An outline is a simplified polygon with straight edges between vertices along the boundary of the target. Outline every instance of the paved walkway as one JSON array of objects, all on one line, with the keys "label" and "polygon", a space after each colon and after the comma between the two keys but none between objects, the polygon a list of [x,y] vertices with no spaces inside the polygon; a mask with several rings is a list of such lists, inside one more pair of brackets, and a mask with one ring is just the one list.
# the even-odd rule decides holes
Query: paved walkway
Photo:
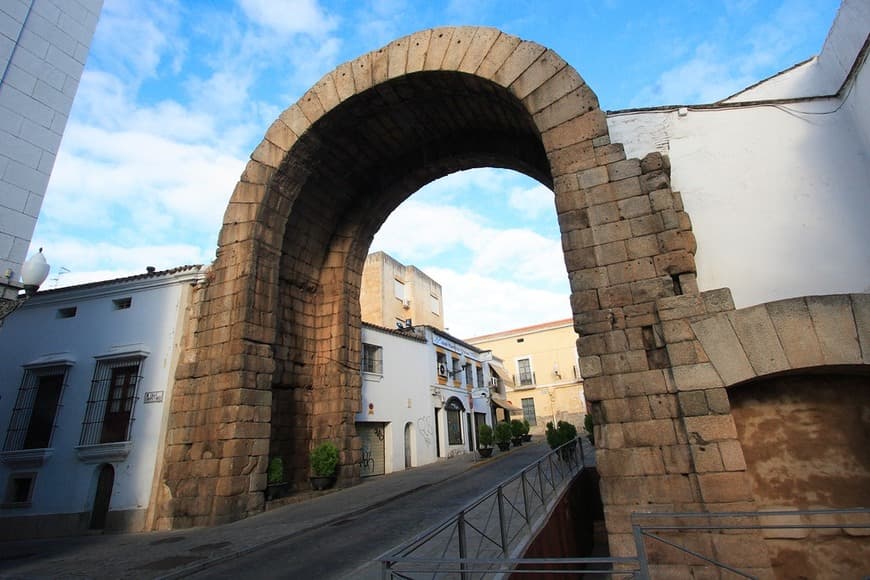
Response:
[{"label": "paved walkway", "polygon": [[323,494],[307,501],[281,507],[247,519],[217,527],[134,534],[103,534],[44,540],[0,541],[0,578],[54,578],[58,577],[99,578],[180,578],[194,572],[298,535],[365,512],[397,498],[445,481],[481,465],[496,461],[509,454],[496,452],[492,458],[484,460],[471,453],[410,470],[384,476],[366,479],[355,487]]}]

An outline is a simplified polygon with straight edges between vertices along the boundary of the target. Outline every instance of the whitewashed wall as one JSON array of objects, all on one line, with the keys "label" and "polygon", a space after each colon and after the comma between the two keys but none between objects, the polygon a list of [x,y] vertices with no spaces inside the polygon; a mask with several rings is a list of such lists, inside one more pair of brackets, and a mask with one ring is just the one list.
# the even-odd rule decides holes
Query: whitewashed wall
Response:
[{"label": "whitewashed wall", "polygon": [[[681,192],[698,244],[696,258],[700,290],[730,287],[737,308],[795,296],[870,291],[870,132],[870,83],[863,68],[844,98],[731,108],[670,110],[611,115],[608,120],[612,142],[624,143],[628,157],[642,157],[653,150],[669,154],[671,160],[673,189]],[[861,1],[845,2],[820,58],[790,73],[794,84],[777,77],[734,99],[787,98],[786,88],[805,98],[812,88],[825,96],[840,87],[851,64],[843,61],[844,55],[856,55],[870,31],[870,5]]]}]

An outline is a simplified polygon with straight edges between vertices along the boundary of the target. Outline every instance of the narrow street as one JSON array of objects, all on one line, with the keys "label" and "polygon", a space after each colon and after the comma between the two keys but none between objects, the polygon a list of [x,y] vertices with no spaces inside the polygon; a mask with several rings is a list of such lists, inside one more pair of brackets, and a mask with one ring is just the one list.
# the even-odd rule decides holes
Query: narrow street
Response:
[{"label": "narrow street", "polygon": [[535,442],[513,450],[504,457],[483,463],[452,479],[412,493],[362,514],[321,527],[247,554],[241,557],[204,570],[192,578],[255,577],[264,578],[379,578],[380,568],[374,560],[386,551],[445,519],[474,499],[549,451],[548,446]]},{"label": "narrow street", "polygon": [[45,539],[0,542],[0,579],[73,577],[99,579],[212,578],[237,577],[266,578],[376,578],[380,570],[373,559],[454,514],[459,508],[550,451],[539,437],[533,442],[505,453],[496,452],[492,459],[480,460],[477,455],[467,454],[406,471],[367,479],[355,487],[334,491],[223,526],[130,534],[98,534]]}]

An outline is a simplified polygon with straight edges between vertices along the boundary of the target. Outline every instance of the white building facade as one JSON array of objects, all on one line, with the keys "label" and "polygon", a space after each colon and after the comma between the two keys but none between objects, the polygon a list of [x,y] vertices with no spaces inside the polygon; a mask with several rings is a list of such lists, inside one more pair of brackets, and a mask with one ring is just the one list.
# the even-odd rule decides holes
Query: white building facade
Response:
[{"label": "white building facade", "polygon": [[4,0],[0,5],[0,300],[12,300],[18,295],[20,270],[29,246],[61,140],[84,67],[102,6],[103,0]]},{"label": "white building facade", "polygon": [[204,272],[197,265],[136,276],[38,293],[6,320],[0,331],[0,423],[4,439],[0,459],[0,484],[4,498],[0,513],[0,537],[32,537],[74,534],[90,529],[137,531],[149,529],[150,507],[163,450],[173,378],[191,295]]},{"label": "white building facade", "polygon": [[483,423],[493,426],[495,408],[509,406],[504,399],[504,385],[491,369],[492,353],[478,349],[440,330],[427,326],[416,326],[403,329],[389,329],[362,323],[362,392],[361,409],[356,418],[356,427],[363,446],[361,476],[380,475],[431,463],[439,459],[477,450],[477,426]]}]

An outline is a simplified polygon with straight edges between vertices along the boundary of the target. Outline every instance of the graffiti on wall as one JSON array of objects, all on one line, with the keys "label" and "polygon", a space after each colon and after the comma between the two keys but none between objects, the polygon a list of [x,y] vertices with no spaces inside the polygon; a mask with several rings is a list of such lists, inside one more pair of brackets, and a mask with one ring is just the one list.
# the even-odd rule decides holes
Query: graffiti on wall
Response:
[{"label": "graffiti on wall", "polygon": [[417,417],[417,428],[421,436],[426,444],[431,444],[434,437],[434,428],[433,417],[427,416]]}]

